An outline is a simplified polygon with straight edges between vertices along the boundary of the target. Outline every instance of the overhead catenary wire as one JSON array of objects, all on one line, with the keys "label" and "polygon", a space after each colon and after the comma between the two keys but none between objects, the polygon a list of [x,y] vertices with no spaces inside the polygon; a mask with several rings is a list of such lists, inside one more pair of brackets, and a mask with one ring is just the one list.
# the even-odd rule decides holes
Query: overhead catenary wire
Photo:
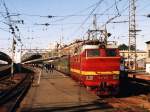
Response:
[{"label": "overhead catenary wire", "polygon": [[[35,17],[33,16],[38,17],[49,18],[53,17],[51,18],[66,18],[67,19],[71,17],[80,17],[84,16],[82,17],[89,15],[87,14],[79,14],[75,13],[77,14],[63,15],[35,15],[31,14],[17,13],[10,13],[12,17],[13,16],[19,16],[17,17],[21,16],[24,16]],[[97,16],[103,16],[101,15],[106,16],[116,15],[112,13],[96,13]],[[139,14],[141,15],[136,15],[139,16],[146,16],[146,14]],[[0,14],[4,14],[7,12],[1,12],[0,10]],[[122,14],[124,15],[120,15],[123,16],[129,16],[126,14]],[[59,19],[61,20],[57,20],[57,21],[66,20],[64,19]],[[109,9],[110,10],[112,7]],[[55,22],[54,20],[53,22]]]},{"label": "overhead catenary wire", "polygon": [[[15,42],[17,45],[16,41],[17,39],[20,43],[22,47],[23,46],[25,45],[23,44],[21,39],[20,36],[21,34],[19,29],[18,26],[17,26],[12,22],[16,22],[12,20],[11,17],[12,16],[17,16],[20,14],[13,14],[15,13],[11,14],[9,13],[8,8],[7,8],[4,0],[1,0],[1,5],[2,3],[6,11],[5,13],[0,12],[0,13],[4,19],[2,20],[7,20],[7,22],[0,21],[3,23],[9,26],[9,30],[10,30],[12,31],[8,31],[3,28],[0,28],[2,30],[10,33],[13,34],[13,46]],[[17,31],[18,35],[16,35],[15,30]],[[3,15],[6,14],[6,16]],[[12,55],[14,55],[13,53]]]},{"label": "overhead catenary wire", "polygon": [[[75,15],[81,13],[88,10],[96,5],[96,4],[99,2],[95,3],[84,9],[73,14],[67,15],[58,16],[56,15],[38,15],[34,14],[20,13],[9,13],[11,14],[15,14],[19,16],[21,15],[26,16],[28,16],[35,17],[33,16],[38,17],[45,17],[43,18],[47,17],[45,18],[59,17],[66,17],[64,18],[68,17],[77,16],[83,16],[81,15]],[[4,13],[4,14],[7,12],[0,12],[0,13]]]},{"label": "overhead catenary wire", "polygon": [[[18,25],[17,27],[15,24],[14,29],[16,29],[16,30],[18,34],[18,35],[15,34],[16,39],[19,41],[22,47],[24,46],[26,49],[26,47],[23,43],[21,39],[22,35],[18,27]],[[13,16],[15,16],[19,18],[20,20],[19,16],[21,14],[17,13],[10,13],[9,11],[9,16],[5,17],[6,16],[2,16],[5,18],[2,20],[5,20],[10,17]],[[18,24],[20,21],[21,20],[14,21],[12,19],[11,22],[17,22]],[[6,12],[0,12],[2,15],[5,14],[7,14],[7,10]],[[1,22],[9,26],[9,24],[3,21],[0,21]],[[9,31],[8,31],[3,28],[3,29],[0,30],[6,31],[10,33],[13,33]],[[22,19],[21,22],[22,21],[23,21]],[[2,1],[3,0],[1,0],[1,1]],[[18,22],[18,21],[19,21],[19,22]]]},{"label": "overhead catenary wire", "polygon": [[[125,1],[123,0],[114,0],[116,1],[112,3],[113,2],[109,2],[113,5],[113,7],[108,10],[112,10],[110,9],[114,8],[116,9],[116,14],[110,13],[112,12],[108,13],[107,10],[104,14],[103,11],[101,14],[100,12],[95,14],[101,16],[107,15],[105,16],[111,17],[112,15],[112,21],[109,17],[110,21],[99,22],[99,23],[103,23],[101,24],[106,23],[106,24],[113,23],[127,23],[129,22],[124,19],[124,21],[121,21],[119,22],[119,20],[117,21],[115,21],[115,17],[113,20],[113,16],[117,16],[115,15],[119,13],[118,12],[122,14],[120,15],[123,16],[128,16],[127,14],[121,13],[122,11],[123,10],[119,10],[123,8],[124,9],[122,6],[120,9],[120,6],[117,11],[117,6],[116,8],[117,4],[121,1]],[[66,18],[63,20],[65,20],[71,17],[87,16],[90,14],[71,14],[69,15],[59,15],[61,16],[57,15],[59,16],[55,15],[51,15],[53,16],[53,20],[52,18],[53,21],[49,21],[49,24],[52,26],[64,24],[66,25],[71,24],[78,24],[80,25],[84,22],[79,23],[81,22],[75,23],[65,23],[57,24],[62,21],[60,19]],[[22,17],[26,16],[33,17],[37,17],[38,19],[42,18],[46,19],[44,18],[48,18],[48,15],[46,15],[38,14],[40,15],[36,14],[38,15],[23,13],[9,13],[12,14],[10,15],[15,14],[21,17],[22,15]],[[91,7],[91,8],[95,7],[96,3]],[[59,22],[55,24],[55,20],[56,18],[56,22]],[[87,24],[91,24],[87,22],[89,21],[85,22]],[[141,16],[146,16],[144,15],[138,15]],[[90,17],[93,15],[92,13]],[[5,13],[4,11],[3,16]],[[84,24],[81,26],[83,27]],[[108,5],[106,8],[108,7],[109,9]],[[25,24],[28,25],[28,23]],[[112,4],[114,3],[114,5]],[[39,23],[38,21],[37,23]],[[32,25],[34,25],[33,23]]]},{"label": "overhead catenary wire", "polygon": [[116,0],[115,1],[115,7],[117,11],[118,15],[120,15],[119,10],[117,5]]},{"label": "overhead catenary wire", "polygon": [[122,16],[121,13],[124,13],[122,12],[128,8],[128,5],[127,8],[126,8],[122,11],[119,12],[119,10],[117,6],[117,3],[122,1],[123,0],[118,0],[118,2],[116,2],[116,0],[115,1],[115,3],[110,7],[106,9],[103,13],[108,12],[106,11],[110,10],[114,5],[117,11],[117,16],[116,14],[113,18],[112,16],[109,20],[107,20],[105,24],[101,25],[100,28],[103,28],[104,27],[113,20],[117,18],[117,17],[121,17]]},{"label": "overhead catenary wire", "polygon": [[[19,43],[20,42],[21,45],[23,45],[23,44],[20,37],[20,31],[18,27],[19,26],[17,26],[13,23],[17,22],[18,24],[20,20],[15,21],[11,19],[11,16],[17,16],[20,14],[13,14],[15,13],[11,14],[9,13],[8,8],[7,8],[4,0],[1,0],[2,5],[3,4],[6,11],[5,14],[6,12],[6,18],[0,11],[1,14],[4,18],[4,20],[9,20],[6,22],[1,22],[9,26],[9,28],[11,31],[12,32],[8,31],[13,34],[14,37],[13,37],[16,43],[16,39]],[[17,31],[18,35],[16,34],[15,29]]]},{"label": "overhead catenary wire", "polygon": [[98,4],[102,4],[100,3],[104,1],[105,0],[101,0],[97,2],[86,8],[80,11],[79,11],[76,13],[69,15],[65,16],[64,18],[53,21],[51,22],[55,22],[62,21],[71,17],[75,16],[75,14],[78,14],[88,10],[94,7],[97,7]]},{"label": "overhead catenary wire", "polygon": [[[59,16],[49,16],[51,17],[70,17],[83,16],[87,16],[85,15],[81,15],[77,14],[79,15],[75,15],[71,14],[73,15],[69,15]],[[113,6],[114,4],[118,13],[118,8],[116,6],[118,2],[122,1],[123,0],[119,0],[117,1],[115,0],[115,3],[109,8],[108,9],[112,8]],[[48,17],[48,16],[36,15],[24,14],[26,15],[31,16],[44,17]],[[97,15],[115,15],[113,14],[104,14],[100,13],[102,14],[97,13]],[[17,13],[12,13],[12,14],[17,15],[18,14],[19,17],[19,15],[23,15],[23,14]],[[129,16],[127,15],[120,15],[123,16]],[[141,16],[146,16],[144,15],[138,15]],[[42,25],[46,25],[46,26],[48,25],[44,24]],[[93,6],[96,4],[92,5]],[[107,11],[107,10],[106,9],[106,11]],[[3,13],[4,13],[4,12],[3,11]],[[56,21],[57,21],[57,20],[56,19]]]},{"label": "overhead catenary wire", "polygon": [[[108,12],[112,7],[113,9],[114,5],[117,11],[117,15],[116,15],[108,20],[102,25],[101,26],[100,28],[104,27],[105,25],[109,23],[116,18],[121,16],[121,15],[117,6],[118,3],[122,1],[123,0],[119,0],[117,1],[115,0],[115,3],[114,3],[109,7],[102,12],[101,15],[105,14],[105,12]],[[86,34],[86,31],[83,35],[83,38]],[[126,22],[125,20],[124,22]],[[114,21],[114,23],[115,23],[115,22]]]},{"label": "overhead catenary wire", "polygon": [[[105,26],[109,23],[116,18],[121,16],[122,13],[126,11],[129,7],[127,4],[127,8],[126,6],[122,11],[121,9],[120,14],[113,17],[106,21],[107,22],[99,27],[101,28]],[[139,0],[135,0],[137,1]],[[122,0],[120,0],[120,1],[121,1]],[[115,4],[116,4],[116,3],[115,2]]]},{"label": "overhead catenary wire", "polygon": [[79,26],[71,35],[72,36],[83,26],[94,12],[98,7],[104,0],[99,0],[99,1],[96,5],[90,12],[89,14]]},{"label": "overhead catenary wire", "polygon": [[79,28],[86,23],[86,22],[94,12],[97,8],[104,0],[100,0],[94,8],[85,19],[79,27]]}]

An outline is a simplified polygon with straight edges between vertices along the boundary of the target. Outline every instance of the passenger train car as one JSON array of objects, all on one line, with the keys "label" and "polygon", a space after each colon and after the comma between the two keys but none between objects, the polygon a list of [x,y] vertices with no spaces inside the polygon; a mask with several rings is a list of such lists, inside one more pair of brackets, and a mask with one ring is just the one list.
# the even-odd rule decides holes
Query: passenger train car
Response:
[{"label": "passenger train car", "polygon": [[119,55],[118,47],[109,45],[105,46],[98,42],[94,41],[89,41],[85,42],[81,41],[79,42],[77,42],[67,47],[62,48],[60,51],[63,55],[58,59],[54,61],[54,62],[56,69],[62,72],[69,74],[74,79],[80,82],[80,84],[84,85],[85,86],[89,89],[96,92],[99,95],[114,95],[118,93],[119,87],[119,79],[120,61],[121,57]]}]

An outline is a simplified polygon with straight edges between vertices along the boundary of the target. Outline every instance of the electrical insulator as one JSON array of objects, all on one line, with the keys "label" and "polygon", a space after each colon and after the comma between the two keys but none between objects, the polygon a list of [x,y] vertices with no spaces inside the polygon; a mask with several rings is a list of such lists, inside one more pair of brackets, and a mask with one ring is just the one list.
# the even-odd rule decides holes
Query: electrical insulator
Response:
[{"label": "electrical insulator", "polygon": [[16,41],[14,40],[13,44],[16,45]]},{"label": "electrical insulator", "polygon": [[53,16],[49,15],[46,17],[51,18],[55,16]]}]

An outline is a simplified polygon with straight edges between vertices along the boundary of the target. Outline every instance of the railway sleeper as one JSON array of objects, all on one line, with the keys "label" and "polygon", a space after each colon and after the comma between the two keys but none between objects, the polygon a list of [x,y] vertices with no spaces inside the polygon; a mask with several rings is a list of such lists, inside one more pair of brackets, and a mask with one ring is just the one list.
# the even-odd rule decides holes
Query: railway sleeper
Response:
[{"label": "railway sleeper", "polygon": [[6,103],[8,102],[6,101],[8,101],[16,95],[18,95],[23,89],[27,84],[28,86],[28,83],[31,83],[31,80],[26,77],[28,79],[24,80],[23,80],[13,88],[7,91],[2,94],[1,93],[0,100],[0,105],[2,105]]}]

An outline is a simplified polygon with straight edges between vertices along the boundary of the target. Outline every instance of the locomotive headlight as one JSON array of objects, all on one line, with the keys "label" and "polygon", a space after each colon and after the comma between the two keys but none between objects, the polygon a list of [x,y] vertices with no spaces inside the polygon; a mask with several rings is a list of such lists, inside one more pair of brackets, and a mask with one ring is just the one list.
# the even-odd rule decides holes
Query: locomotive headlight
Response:
[{"label": "locomotive headlight", "polygon": [[86,76],[86,80],[93,80],[93,76]]},{"label": "locomotive headlight", "polygon": [[113,79],[119,79],[119,75],[113,75]]}]

